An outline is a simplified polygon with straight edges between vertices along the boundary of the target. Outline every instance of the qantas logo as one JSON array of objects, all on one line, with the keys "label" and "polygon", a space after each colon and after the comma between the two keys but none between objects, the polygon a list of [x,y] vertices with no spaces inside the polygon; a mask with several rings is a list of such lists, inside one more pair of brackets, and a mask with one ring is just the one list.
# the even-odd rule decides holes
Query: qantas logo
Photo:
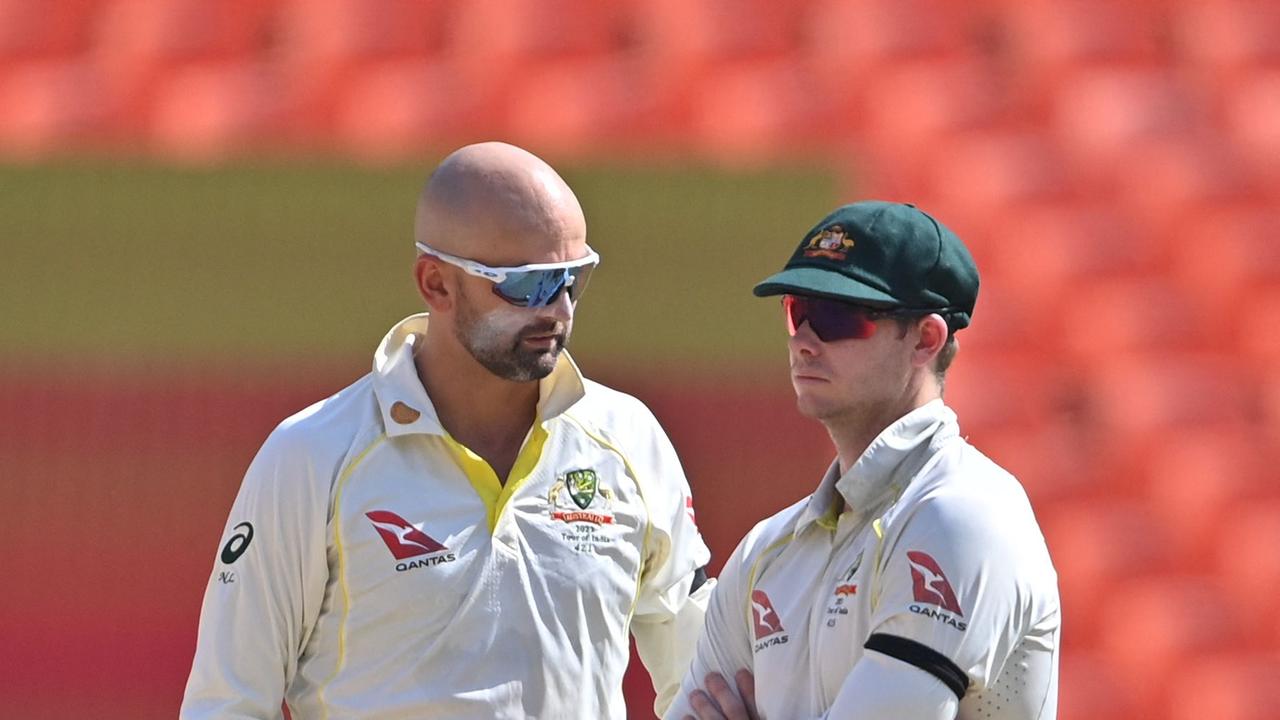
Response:
[{"label": "qantas logo", "polygon": [[752,594],[751,604],[755,628],[755,638],[759,640],[777,633],[784,632],[783,626],[766,593],[756,589]]},{"label": "qantas logo", "polygon": [[913,582],[913,591],[915,602],[934,605],[963,618],[963,614],[952,587],[939,565],[929,554],[918,551],[909,551],[907,555],[910,565],[910,570]]},{"label": "qantas logo", "polygon": [[426,534],[418,527],[414,526],[398,515],[389,511],[376,510],[365,513],[390,551],[397,560],[401,560],[437,552],[446,551],[446,547]]}]

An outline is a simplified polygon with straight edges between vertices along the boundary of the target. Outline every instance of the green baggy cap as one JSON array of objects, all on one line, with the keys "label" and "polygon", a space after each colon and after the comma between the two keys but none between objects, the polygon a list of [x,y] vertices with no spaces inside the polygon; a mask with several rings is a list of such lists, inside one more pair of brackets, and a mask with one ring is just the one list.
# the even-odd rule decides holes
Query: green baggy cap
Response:
[{"label": "green baggy cap", "polygon": [[858,304],[935,312],[944,317],[953,331],[970,325],[979,286],[979,275],[972,256],[958,236],[931,216],[912,205],[879,201],[863,201],[838,208],[815,226],[806,235],[782,271],[765,279],[753,288],[756,296],[790,294],[825,297]]}]

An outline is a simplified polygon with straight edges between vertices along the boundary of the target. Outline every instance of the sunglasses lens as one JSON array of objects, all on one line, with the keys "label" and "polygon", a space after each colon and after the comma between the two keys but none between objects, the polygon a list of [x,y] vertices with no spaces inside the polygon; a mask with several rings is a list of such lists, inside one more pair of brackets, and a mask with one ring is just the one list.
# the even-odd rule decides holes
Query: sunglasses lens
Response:
[{"label": "sunglasses lens", "polygon": [[596,265],[592,264],[577,267],[569,269],[570,281],[567,290],[571,299],[576,303],[584,292],[590,277]]},{"label": "sunglasses lens", "polygon": [[581,295],[594,264],[572,268],[563,268],[517,272],[510,272],[504,280],[494,286],[495,292],[510,303],[524,307],[543,307],[554,303],[562,291],[568,290],[570,299],[576,302]]},{"label": "sunglasses lens", "polygon": [[809,297],[786,295],[783,300],[789,335],[794,336],[802,324],[808,322],[815,335],[823,342],[831,342],[850,339],[867,339],[875,333],[876,325],[864,309],[836,301]]}]

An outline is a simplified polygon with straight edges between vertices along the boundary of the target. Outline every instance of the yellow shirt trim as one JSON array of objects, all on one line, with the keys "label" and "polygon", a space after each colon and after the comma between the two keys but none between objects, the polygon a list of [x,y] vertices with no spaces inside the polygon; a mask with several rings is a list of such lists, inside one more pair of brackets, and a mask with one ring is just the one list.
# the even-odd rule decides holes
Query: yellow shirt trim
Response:
[{"label": "yellow shirt trim", "polygon": [[872,527],[877,539],[874,563],[872,567],[872,586],[870,603],[873,611],[878,607],[881,589],[881,563],[883,558],[884,544],[884,530],[881,517],[872,521]]},{"label": "yellow shirt trim", "polygon": [[835,531],[838,527],[839,517],[843,508],[843,498],[836,492],[826,513],[815,521],[819,526],[829,531]]},{"label": "yellow shirt trim", "polygon": [[343,491],[346,483],[355,469],[363,462],[365,458],[388,437],[384,434],[379,434],[341,473],[336,484],[333,515],[334,533],[334,544],[337,556],[337,578],[343,601],[343,607],[338,630],[338,657],[332,672],[321,684],[317,692],[323,718],[328,719],[328,705],[324,698],[324,690],[337,676],[345,665],[346,635],[347,624],[350,611],[350,597],[345,569],[345,549],[342,541],[341,522],[341,503]]},{"label": "yellow shirt trim", "polygon": [[754,629],[754,621],[751,606],[751,597],[755,587],[761,563],[775,552],[794,540],[794,533],[788,533],[787,535],[773,542],[760,553],[752,564],[748,576],[747,590],[745,597],[744,616],[749,629]]},{"label": "yellow shirt trim", "polygon": [[513,465],[506,483],[501,483],[493,469],[487,461],[448,434],[443,435],[446,444],[453,453],[465,475],[486,507],[487,524],[490,534],[494,532],[498,519],[511,498],[530,476],[540,460],[549,432],[542,423],[538,422],[533,427]]}]

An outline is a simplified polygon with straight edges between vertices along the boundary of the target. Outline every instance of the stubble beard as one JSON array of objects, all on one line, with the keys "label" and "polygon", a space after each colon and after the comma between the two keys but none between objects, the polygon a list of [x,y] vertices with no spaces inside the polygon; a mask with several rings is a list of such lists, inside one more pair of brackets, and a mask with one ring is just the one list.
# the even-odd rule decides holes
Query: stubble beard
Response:
[{"label": "stubble beard", "polygon": [[[476,361],[497,377],[513,382],[532,382],[546,377],[554,370],[560,354],[567,344],[570,327],[548,319],[517,328],[518,319],[511,315],[504,317],[500,310],[484,315],[479,313],[464,299],[459,299],[454,330],[456,338]],[[554,333],[554,344],[548,349],[530,348],[521,341],[532,336],[543,336]]]},{"label": "stubble beard", "polygon": [[863,431],[870,429],[878,431],[903,415],[903,393],[898,389],[906,387],[907,377],[894,377],[889,374],[878,374],[886,385],[878,388],[844,388],[842,392],[801,394],[797,391],[797,409],[802,415],[819,421],[830,430],[837,428],[853,428]]}]

